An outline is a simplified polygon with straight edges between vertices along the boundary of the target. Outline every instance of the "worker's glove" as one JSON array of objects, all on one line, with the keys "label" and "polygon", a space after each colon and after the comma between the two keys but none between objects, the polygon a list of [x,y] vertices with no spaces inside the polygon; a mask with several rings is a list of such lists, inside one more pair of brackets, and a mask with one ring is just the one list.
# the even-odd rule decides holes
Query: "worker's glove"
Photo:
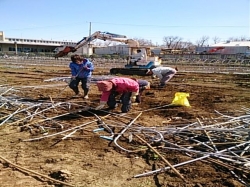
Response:
[{"label": "worker's glove", "polygon": [[134,103],[136,99],[136,96],[132,96],[131,98],[131,102],[133,102]]},{"label": "worker's glove", "polygon": [[136,97],[140,94],[137,92],[132,92],[131,98],[133,98],[131,100],[133,103],[136,102]]},{"label": "worker's glove", "polygon": [[95,109],[95,110],[99,110],[103,109],[106,103],[105,101],[100,101],[99,107],[98,105]]},{"label": "worker's glove", "polygon": [[90,69],[86,66],[82,67],[86,70]]},{"label": "worker's glove", "polygon": [[150,88],[150,82],[147,82],[149,83],[145,86],[143,86],[143,90],[149,90]]},{"label": "worker's glove", "polygon": [[153,74],[151,75],[152,79],[156,79],[157,77],[157,76]]},{"label": "worker's glove", "polygon": [[141,103],[141,96],[139,95],[134,96],[136,97],[135,100],[136,103]]}]

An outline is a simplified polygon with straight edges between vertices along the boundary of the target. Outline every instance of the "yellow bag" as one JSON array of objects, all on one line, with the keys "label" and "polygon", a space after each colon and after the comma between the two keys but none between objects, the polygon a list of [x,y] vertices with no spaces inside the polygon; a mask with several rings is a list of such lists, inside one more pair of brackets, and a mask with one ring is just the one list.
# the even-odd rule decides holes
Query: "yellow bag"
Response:
[{"label": "yellow bag", "polygon": [[176,92],[175,94],[175,98],[173,100],[171,104],[174,105],[181,106],[185,106],[190,107],[189,101],[188,101],[187,97],[189,97],[189,93],[180,92]]}]

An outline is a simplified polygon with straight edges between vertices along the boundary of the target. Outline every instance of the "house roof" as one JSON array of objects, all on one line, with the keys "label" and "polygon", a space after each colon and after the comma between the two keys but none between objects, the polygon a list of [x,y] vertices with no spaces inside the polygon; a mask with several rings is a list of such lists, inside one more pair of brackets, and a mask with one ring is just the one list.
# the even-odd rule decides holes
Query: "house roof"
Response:
[{"label": "house roof", "polygon": [[211,47],[223,46],[227,47],[226,46],[230,47],[231,45],[231,47],[236,46],[249,46],[250,48],[250,41],[225,41],[227,42],[222,42],[211,45]]}]

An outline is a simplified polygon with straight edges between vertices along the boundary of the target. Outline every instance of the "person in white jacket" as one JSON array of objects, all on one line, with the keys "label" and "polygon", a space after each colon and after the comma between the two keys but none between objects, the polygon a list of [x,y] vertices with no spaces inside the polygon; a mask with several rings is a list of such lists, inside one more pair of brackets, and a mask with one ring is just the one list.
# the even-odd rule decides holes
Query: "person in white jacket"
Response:
[{"label": "person in white jacket", "polygon": [[145,56],[141,50],[139,50],[141,49],[137,50],[137,53],[132,55],[131,54],[131,59],[130,60],[133,65],[137,65],[137,62],[141,61],[141,59],[142,61]]},{"label": "person in white jacket", "polygon": [[169,67],[165,67],[159,66],[161,67],[158,67],[148,70],[147,74],[152,75],[154,75],[160,79],[160,87],[164,87],[168,81],[171,81],[169,80],[173,78],[172,77],[176,74],[178,70],[176,66],[175,68]]}]

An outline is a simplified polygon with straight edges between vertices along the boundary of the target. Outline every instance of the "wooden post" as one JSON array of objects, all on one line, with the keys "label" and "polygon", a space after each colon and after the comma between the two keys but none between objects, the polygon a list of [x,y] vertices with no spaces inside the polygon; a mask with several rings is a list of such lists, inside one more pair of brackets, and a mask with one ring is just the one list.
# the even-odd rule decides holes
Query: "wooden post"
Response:
[{"label": "wooden post", "polygon": [[162,155],[154,148],[147,142],[139,136],[135,134],[134,134],[136,137],[142,141],[151,149],[166,163],[170,168],[174,170],[174,171],[182,180],[186,182],[185,178],[178,172],[179,171],[175,169]]}]

